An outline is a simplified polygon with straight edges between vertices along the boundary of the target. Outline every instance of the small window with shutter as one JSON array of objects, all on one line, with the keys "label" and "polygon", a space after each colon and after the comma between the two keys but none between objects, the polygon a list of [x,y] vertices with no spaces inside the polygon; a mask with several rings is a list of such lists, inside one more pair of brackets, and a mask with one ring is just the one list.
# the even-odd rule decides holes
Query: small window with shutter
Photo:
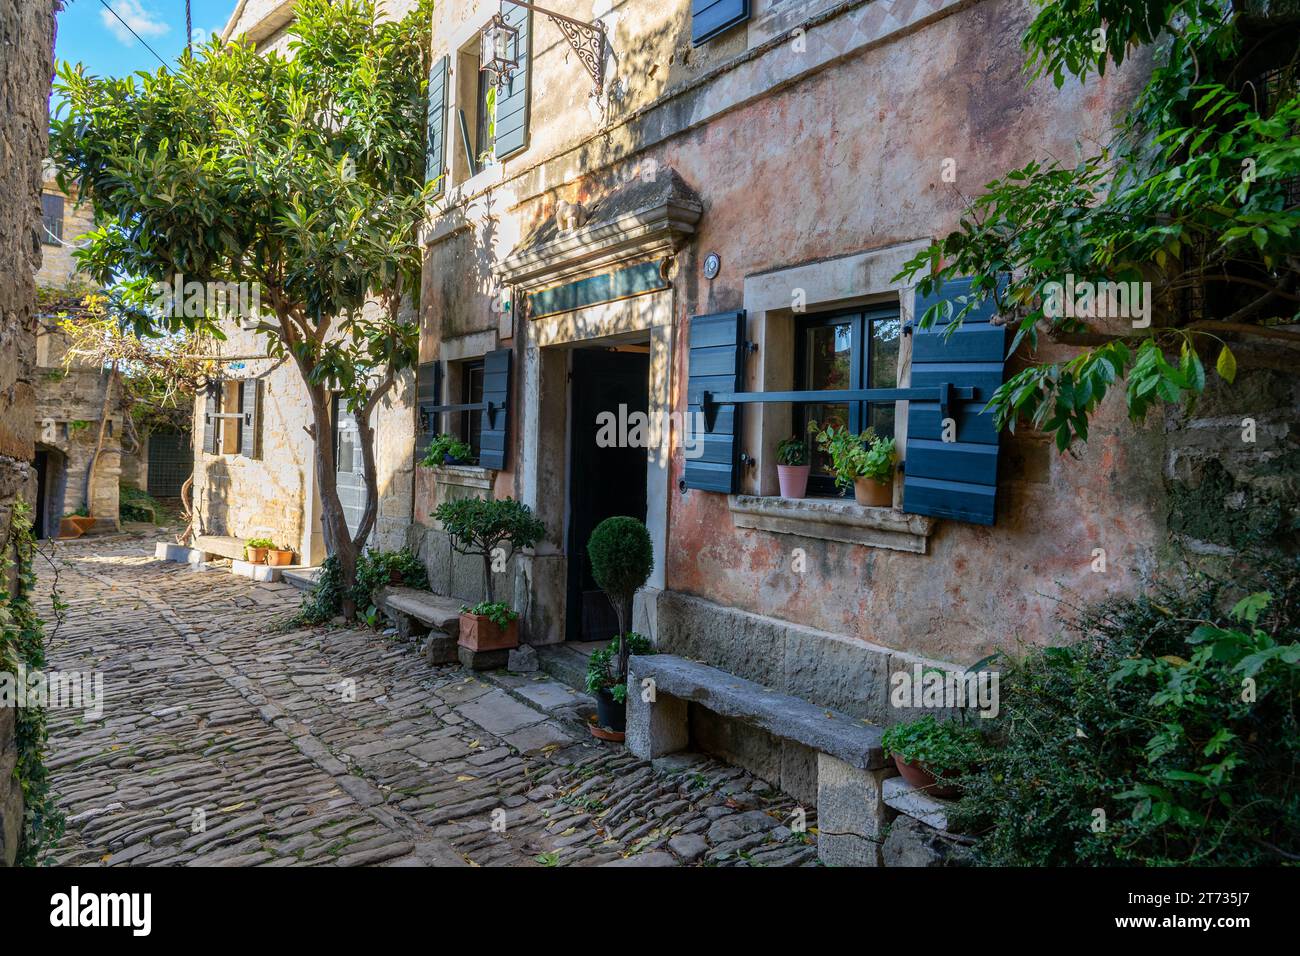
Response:
[{"label": "small window with shutter", "polygon": [[63,237],[65,201],[63,196],[45,193],[41,196],[42,210],[42,243],[49,245],[60,245]]}]

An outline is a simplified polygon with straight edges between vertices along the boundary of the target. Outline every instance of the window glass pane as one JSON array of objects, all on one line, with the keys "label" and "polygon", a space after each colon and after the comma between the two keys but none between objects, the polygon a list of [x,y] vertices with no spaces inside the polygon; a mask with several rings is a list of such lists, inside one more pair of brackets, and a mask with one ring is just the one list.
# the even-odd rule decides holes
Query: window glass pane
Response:
[{"label": "window glass pane", "polygon": [[[484,372],[483,362],[475,362],[466,364],[462,376],[462,394],[461,403],[466,404],[474,404],[483,402]],[[480,450],[480,435],[483,413],[479,411],[463,412],[461,438],[471,446],[474,457],[478,457]]]},{"label": "window glass pane", "polygon": [[[853,325],[848,321],[841,323],[805,327],[803,346],[804,365],[798,388],[806,390],[837,390],[851,388],[851,362],[853,339]],[[822,424],[832,420],[844,425],[849,424],[849,408],[847,404],[808,404],[803,406],[803,414],[794,416],[809,447],[811,475],[830,476],[830,459],[817,446],[811,435],[806,434],[807,423],[814,420]]]},{"label": "window glass pane", "polygon": [[[898,364],[901,333],[901,320],[896,317],[877,319],[870,322],[870,343],[868,361],[867,388],[894,388],[897,384]],[[895,424],[895,404],[871,404],[868,422],[882,438],[893,436]]]}]

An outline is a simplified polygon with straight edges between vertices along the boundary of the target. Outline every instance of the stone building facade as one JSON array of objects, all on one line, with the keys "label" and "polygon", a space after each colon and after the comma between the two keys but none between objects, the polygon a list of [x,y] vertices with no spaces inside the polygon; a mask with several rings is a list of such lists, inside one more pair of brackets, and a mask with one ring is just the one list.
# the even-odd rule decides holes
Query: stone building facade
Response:
[{"label": "stone building facade", "polygon": [[[999,462],[996,482],[977,489],[988,520],[963,520],[958,499],[941,514],[907,509],[907,455],[927,450],[921,406],[862,410],[862,422],[893,430],[905,458],[892,509],[863,508],[826,490],[800,501],[778,497],[775,447],[818,411],[775,402],[721,411],[716,435],[694,428],[699,388],[763,392],[851,387],[841,352],[864,387],[912,387],[936,373],[912,355],[917,289],[894,278],[908,258],[957,226],[966,198],[1008,170],[1102,140],[1143,79],[1134,65],[1083,84],[1026,83],[1020,39],[1033,13],[1023,0],[771,0],[629,4],[583,0],[542,5],[606,28],[600,88],[554,19],[498,0],[458,0],[435,8],[429,170],[444,175],[444,189],[429,228],[421,316],[420,404],[430,407],[482,401],[482,367],[495,352],[510,355],[505,452],[497,466],[417,469],[411,540],[427,561],[435,591],[477,599],[477,569],[457,557],[430,513],[440,501],[466,494],[521,498],[547,525],[546,540],[507,568],[524,640],[535,645],[609,637],[610,621],[585,565],[585,538],[600,518],[621,513],[645,519],[654,543],[655,572],[637,600],[636,627],[659,647],[852,716],[887,725],[902,716],[888,704],[890,675],[918,664],[961,668],[995,652],[1061,641],[1061,597],[1085,602],[1132,590],[1161,564],[1195,510],[1178,501],[1211,499],[1220,536],[1233,526],[1232,503],[1249,493],[1292,495],[1297,435],[1295,382],[1278,369],[1253,371],[1255,399],[1236,390],[1209,419],[1129,422],[1116,394],[1099,409],[1079,459],[1057,455],[1048,436],[1022,427],[990,447]],[[691,729],[703,744],[801,795],[816,785],[815,754],[699,712]],[[495,125],[485,124],[480,31],[499,11],[519,33],[516,71],[496,95]],[[1267,444],[1233,454],[1226,477],[1214,463],[1241,403],[1252,403],[1271,424]],[[648,412],[648,430],[636,453],[599,446],[599,414]],[[459,412],[420,415],[421,442],[445,430],[473,443],[483,423]],[[705,385],[709,328],[721,328],[738,321],[726,338],[731,369]],[[711,489],[693,460],[736,470]],[[1044,342],[1037,361],[1072,355],[1070,347]]]},{"label": "stone building facade", "polygon": [[[0,540],[8,553],[15,501],[33,502],[33,479],[35,391],[34,384],[36,307],[34,275],[40,266],[42,249],[40,240],[42,163],[47,148],[47,106],[53,63],[54,5],[50,0],[0,0],[0,37],[4,38],[5,55],[0,58],[0,189]],[[0,865],[12,865],[19,851],[24,819],[23,793],[14,772],[18,757],[15,735],[15,709],[0,707]],[[18,584],[11,576],[0,584],[11,594]]]},{"label": "stone building facade", "polygon": [[[230,323],[220,351],[227,356],[224,381],[197,400],[194,419],[195,459],[192,499],[199,534],[246,539],[263,536],[295,551],[300,564],[315,566],[326,558],[311,438],[304,430],[313,418],[296,366],[268,358],[263,336]],[[380,503],[371,545],[387,549],[402,547],[410,524],[412,470],[410,451],[414,438],[414,374],[404,374],[374,414]],[[287,55],[294,3],[290,0],[238,0],[221,37],[226,40],[241,36],[255,43],[259,50]],[[355,493],[360,471],[359,448],[350,440],[354,430],[345,412],[336,413],[335,446],[341,486]],[[233,427],[229,432],[214,415],[230,414],[250,410],[256,424],[242,441]],[[407,0],[396,0],[383,7],[397,17],[413,5]]]}]

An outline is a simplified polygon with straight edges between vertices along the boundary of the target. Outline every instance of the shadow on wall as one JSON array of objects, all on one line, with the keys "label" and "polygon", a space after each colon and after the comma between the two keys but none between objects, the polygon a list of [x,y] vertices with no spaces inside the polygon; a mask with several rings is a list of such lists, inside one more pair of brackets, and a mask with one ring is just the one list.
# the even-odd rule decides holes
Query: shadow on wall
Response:
[{"label": "shadow on wall", "polygon": [[218,457],[206,464],[205,514],[201,516],[204,533],[213,536],[228,536],[231,478],[228,464],[224,458]]}]

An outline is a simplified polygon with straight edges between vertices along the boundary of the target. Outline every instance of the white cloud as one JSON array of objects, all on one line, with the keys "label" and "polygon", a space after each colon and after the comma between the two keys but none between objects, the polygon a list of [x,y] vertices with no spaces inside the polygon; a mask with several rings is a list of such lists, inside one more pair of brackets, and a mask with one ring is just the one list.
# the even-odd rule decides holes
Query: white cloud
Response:
[{"label": "white cloud", "polygon": [[170,32],[170,27],[152,9],[147,9],[140,0],[109,0],[109,4],[121,18],[120,22],[108,9],[100,9],[101,21],[121,43],[129,45],[137,42],[122,21],[129,25],[139,36],[145,39],[162,36]]}]

